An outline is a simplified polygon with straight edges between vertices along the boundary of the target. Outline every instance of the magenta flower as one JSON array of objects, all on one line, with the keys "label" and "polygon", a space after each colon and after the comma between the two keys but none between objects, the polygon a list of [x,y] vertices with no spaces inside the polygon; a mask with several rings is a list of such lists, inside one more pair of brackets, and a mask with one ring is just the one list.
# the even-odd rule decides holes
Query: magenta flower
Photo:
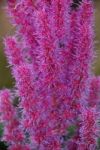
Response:
[{"label": "magenta flower", "polygon": [[5,53],[8,57],[8,61],[11,66],[16,65],[14,66],[21,64],[19,63],[23,62],[23,60],[22,62],[23,58],[21,54],[21,44],[20,46],[15,37],[7,37],[4,42],[5,46],[6,46],[5,49]]},{"label": "magenta flower", "polygon": [[98,117],[97,119],[98,113],[96,111],[95,106],[94,108],[82,109],[82,113],[80,117],[81,117],[81,122],[82,120],[80,130],[80,135],[81,139],[80,140],[82,141],[80,141],[78,149],[81,150],[83,146],[84,148],[84,150],[93,150],[91,149],[95,150],[96,148],[97,141],[98,129],[97,125]]},{"label": "magenta flower", "polygon": [[[4,41],[5,47],[5,52],[11,69],[12,75],[15,80],[14,93],[15,97],[10,96],[11,93],[7,90],[1,91],[0,98],[0,104],[1,120],[4,124],[4,138],[7,142],[10,150],[34,150],[32,149],[41,150],[91,150],[96,148],[96,145],[98,128],[97,119],[98,121],[97,105],[100,97],[94,93],[94,88],[97,87],[99,92],[99,82],[97,85],[97,80],[93,79],[91,69],[91,65],[94,58],[94,48],[93,41],[94,43],[93,21],[94,13],[92,0],[84,0],[74,9],[73,0],[38,0],[34,1],[30,0],[23,0],[17,1],[13,0],[9,0],[6,10],[11,18],[12,23],[16,28],[16,32],[14,36],[6,37]],[[69,139],[65,140],[69,135],[68,130],[71,125],[76,125],[76,130],[74,135]],[[14,101],[17,95],[18,99],[18,106],[14,106],[10,100]]]},{"label": "magenta flower", "polygon": [[3,123],[4,127],[3,140],[8,142],[9,145],[12,145],[10,146],[9,147],[10,150],[15,150],[11,147],[17,147],[15,146],[19,147],[17,146],[22,144],[24,149],[26,146],[25,147],[26,143],[24,146],[23,144],[24,142],[24,138],[25,138],[23,134],[22,130],[20,126],[20,121],[18,117],[17,110],[13,105],[13,101],[12,100],[13,98],[10,91],[6,89],[5,89],[1,91],[0,94],[0,112],[1,116],[0,117],[0,121]]},{"label": "magenta flower", "polygon": [[89,106],[93,106],[91,107],[97,106],[98,111],[99,110],[100,100],[100,77],[95,77],[93,76],[90,81],[90,88],[87,99],[88,103]]}]

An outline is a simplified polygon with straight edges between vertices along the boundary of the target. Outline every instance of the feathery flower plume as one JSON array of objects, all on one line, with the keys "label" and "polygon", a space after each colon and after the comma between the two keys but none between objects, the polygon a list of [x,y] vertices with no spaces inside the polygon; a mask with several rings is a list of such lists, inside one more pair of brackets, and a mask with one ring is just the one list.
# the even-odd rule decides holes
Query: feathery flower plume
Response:
[{"label": "feathery flower plume", "polygon": [[[97,97],[90,95],[94,90],[95,86],[99,87],[96,82],[98,81],[92,78],[91,66],[94,56],[93,48],[94,50],[93,40],[94,36],[93,29],[93,4],[91,0],[74,1],[70,0],[21,0],[9,0],[6,10],[11,18],[12,23],[16,28],[15,36],[5,38],[4,42],[5,46],[5,51],[9,64],[11,67],[12,74],[15,79],[16,96],[20,98],[17,108],[12,105],[9,100],[9,96],[6,96],[7,102],[8,100],[10,109],[4,108],[9,114],[9,109],[11,112],[9,120],[11,126],[12,120],[17,120],[18,123],[16,127],[22,135],[22,140],[16,142],[16,138],[12,139],[13,135],[8,133],[11,138],[6,142],[11,143],[9,150],[26,150],[30,149],[43,150],[83,150],[91,150],[91,146],[94,150],[96,146],[97,136],[96,137],[97,129],[97,109],[94,108],[94,99],[96,98],[95,106],[98,102]],[[63,137],[68,137],[68,128],[72,125],[77,126],[75,134],[71,139],[67,139],[67,142]],[[5,120],[5,130],[8,131],[10,127],[6,126],[7,120],[7,114],[4,112],[1,106],[1,117]],[[1,90],[0,100],[0,106],[4,105],[3,104],[4,95]],[[16,109],[21,112],[19,117],[16,118]],[[73,1],[78,3],[77,8]]]}]

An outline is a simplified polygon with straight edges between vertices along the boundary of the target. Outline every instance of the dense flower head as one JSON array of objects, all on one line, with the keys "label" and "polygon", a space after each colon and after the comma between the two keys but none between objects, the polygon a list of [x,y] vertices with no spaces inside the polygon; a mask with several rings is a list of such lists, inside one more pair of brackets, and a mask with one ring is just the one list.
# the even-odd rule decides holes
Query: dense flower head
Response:
[{"label": "dense flower head", "polygon": [[94,107],[92,106],[97,106],[98,111],[99,110],[100,104],[100,77],[97,77],[93,76],[90,81],[90,88],[87,99],[88,103],[88,105]]},{"label": "dense flower head", "polygon": [[24,137],[21,130],[19,126],[19,122],[17,114],[17,110],[16,109],[13,105],[13,101],[12,103],[13,100],[11,94],[11,92],[7,89],[3,89],[5,90],[0,91],[0,111],[1,115],[0,118],[1,116],[0,120],[2,124],[3,123],[5,127],[4,129],[4,133],[3,140],[8,142],[8,143],[13,145],[13,144],[22,142],[24,138]]},{"label": "dense flower head", "polygon": [[22,61],[23,59],[21,53],[21,45],[18,45],[18,43],[15,37],[7,37],[4,41],[6,47],[5,48],[5,53],[8,57],[8,61],[11,66],[14,65],[19,65]]},{"label": "dense flower head", "polygon": [[[17,97],[10,96],[11,92],[8,90],[1,91],[0,96],[0,105],[1,121],[5,124],[4,131],[4,139],[9,143],[9,150],[65,150],[94,150],[96,146],[97,136],[97,109],[96,105],[99,101],[99,96],[97,92],[95,94],[95,88],[97,87],[99,92],[99,84],[97,78],[93,78],[91,70],[91,65],[94,58],[94,48],[93,41],[94,37],[93,26],[93,14],[94,16],[93,4],[91,0],[79,0],[77,7],[74,5],[72,0],[27,0],[8,0],[8,6],[6,9],[11,19],[12,24],[16,27],[15,35],[6,37],[4,41],[5,47],[5,53],[7,57],[9,65],[10,65],[12,74],[15,79],[15,84],[14,88],[15,94],[18,98],[18,104],[16,108],[11,101]],[[76,125],[74,136],[68,139],[69,135],[68,130],[71,125]]]},{"label": "dense flower head", "polygon": [[[11,102],[11,94],[9,90],[6,89],[5,90],[0,91],[0,113],[2,113],[4,115],[4,117],[3,116],[1,116],[2,120],[7,119],[7,120],[10,120],[10,118],[12,118],[13,116],[14,109]],[[9,111],[9,115],[8,115],[8,111]],[[3,111],[5,112],[3,113]],[[7,110],[7,111],[6,111]],[[5,113],[5,114],[4,114]]]},{"label": "dense flower head", "polygon": [[18,144],[10,146],[8,150],[30,150],[29,146],[27,145],[22,146],[21,144]]},{"label": "dense flower head", "polygon": [[98,130],[97,123],[98,119],[97,116],[98,118],[98,113],[96,112],[96,108],[94,107],[95,108],[82,109],[82,113],[80,117],[81,117],[81,122],[80,133],[80,137],[81,137],[78,149],[79,150],[83,149],[81,148],[84,147],[84,150],[93,150],[91,149],[95,150],[96,148],[97,138],[96,138],[98,134]]}]

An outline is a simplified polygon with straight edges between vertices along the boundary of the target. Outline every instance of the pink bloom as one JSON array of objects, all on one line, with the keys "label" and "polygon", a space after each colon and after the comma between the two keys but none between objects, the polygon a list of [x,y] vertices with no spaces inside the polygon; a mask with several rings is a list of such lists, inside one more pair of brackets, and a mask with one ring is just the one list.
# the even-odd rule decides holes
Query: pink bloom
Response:
[{"label": "pink bloom", "polygon": [[8,37],[4,40],[5,48],[5,54],[7,55],[8,61],[11,66],[14,65],[19,65],[23,60],[21,52],[21,45],[18,44],[17,40],[14,36],[12,37]]},{"label": "pink bloom", "polygon": [[[10,101],[11,97],[8,90],[1,91],[0,99],[1,117],[5,125],[4,133],[4,137],[8,144],[11,143],[10,150],[15,150],[20,149],[24,150],[28,149],[51,150],[62,150],[62,146],[65,142],[65,149],[73,150],[77,149],[82,150],[82,148],[90,150],[92,145],[93,150],[96,145],[97,121],[95,108],[90,107],[94,105],[94,99],[98,97],[90,93],[94,91],[93,87],[98,86],[96,81],[94,81],[92,86],[91,64],[94,56],[93,49],[93,39],[94,35],[93,30],[93,3],[89,0],[83,0],[75,10],[71,8],[72,4],[72,0],[35,0],[37,1],[29,0],[23,0],[17,1],[13,0],[9,0],[7,11],[11,18],[12,24],[16,27],[17,31],[13,37],[7,37],[4,42],[5,46],[5,53],[11,68],[12,74],[15,79],[15,89],[16,94],[19,99],[19,103],[17,107],[14,107]],[[66,142],[61,138],[68,135],[67,129],[72,124],[76,125],[77,129],[74,136]],[[17,116],[19,112],[21,116]],[[97,105],[96,101],[95,105]]]},{"label": "pink bloom", "polygon": [[20,125],[19,120],[17,114],[17,108],[13,106],[13,97],[11,96],[11,92],[9,90],[5,89],[1,91],[0,92],[0,112],[1,114],[0,119],[1,121],[4,125],[4,131],[3,140],[8,142],[8,143],[13,145],[14,144],[18,143],[22,143],[24,139],[24,138],[23,134],[19,125]]},{"label": "pink bloom", "polygon": [[96,111],[95,107],[93,108],[89,108],[85,109],[87,108],[82,108],[82,113],[80,117],[81,123],[79,133],[80,131],[80,138],[79,145],[78,149],[81,150],[82,147],[84,147],[84,150],[86,149],[87,150],[93,150],[91,149],[95,150],[96,149],[97,139],[98,131],[98,127],[97,123],[98,119],[97,116],[98,118],[98,113]]},{"label": "pink bloom", "polygon": [[88,105],[94,107],[92,106],[97,106],[98,110],[100,106],[99,107],[100,103],[100,77],[92,77],[90,81],[90,89],[88,95],[87,99],[88,97],[87,102],[88,100]]},{"label": "pink bloom", "polygon": [[27,145],[21,146],[23,145],[18,144],[16,145],[14,145],[10,146],[8,150],[30,150],[29,146]]}]

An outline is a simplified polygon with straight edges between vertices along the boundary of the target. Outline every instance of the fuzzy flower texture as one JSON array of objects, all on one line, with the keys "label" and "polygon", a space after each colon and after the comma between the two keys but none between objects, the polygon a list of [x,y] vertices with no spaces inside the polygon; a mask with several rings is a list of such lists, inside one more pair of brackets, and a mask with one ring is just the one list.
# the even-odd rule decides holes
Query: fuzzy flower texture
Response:
[{"label": "fuzzy flower texture", "polygon": [[[92,64],[95,55],[94,48],[94,9],[92,0],[82,0],[77,1],[73,0],[8,0],[8,5],[6,8],[7,14],[9,14],[11,22],[16,29],[16,31],[13,36],[7,36],[4,40],[5,49],[4,51],[11,70],[12,75],[15,80],[15,85],[13,89],[4,89],[0,91],[0,121],[4,127],[4,131],[2,140],[6,142],[8,146],[8,150],[95,150],[98,148],[99,128],[100,95],[100,77],[95,77],[92,71]],[[18,104],[14,104],[16,100]]]}]

